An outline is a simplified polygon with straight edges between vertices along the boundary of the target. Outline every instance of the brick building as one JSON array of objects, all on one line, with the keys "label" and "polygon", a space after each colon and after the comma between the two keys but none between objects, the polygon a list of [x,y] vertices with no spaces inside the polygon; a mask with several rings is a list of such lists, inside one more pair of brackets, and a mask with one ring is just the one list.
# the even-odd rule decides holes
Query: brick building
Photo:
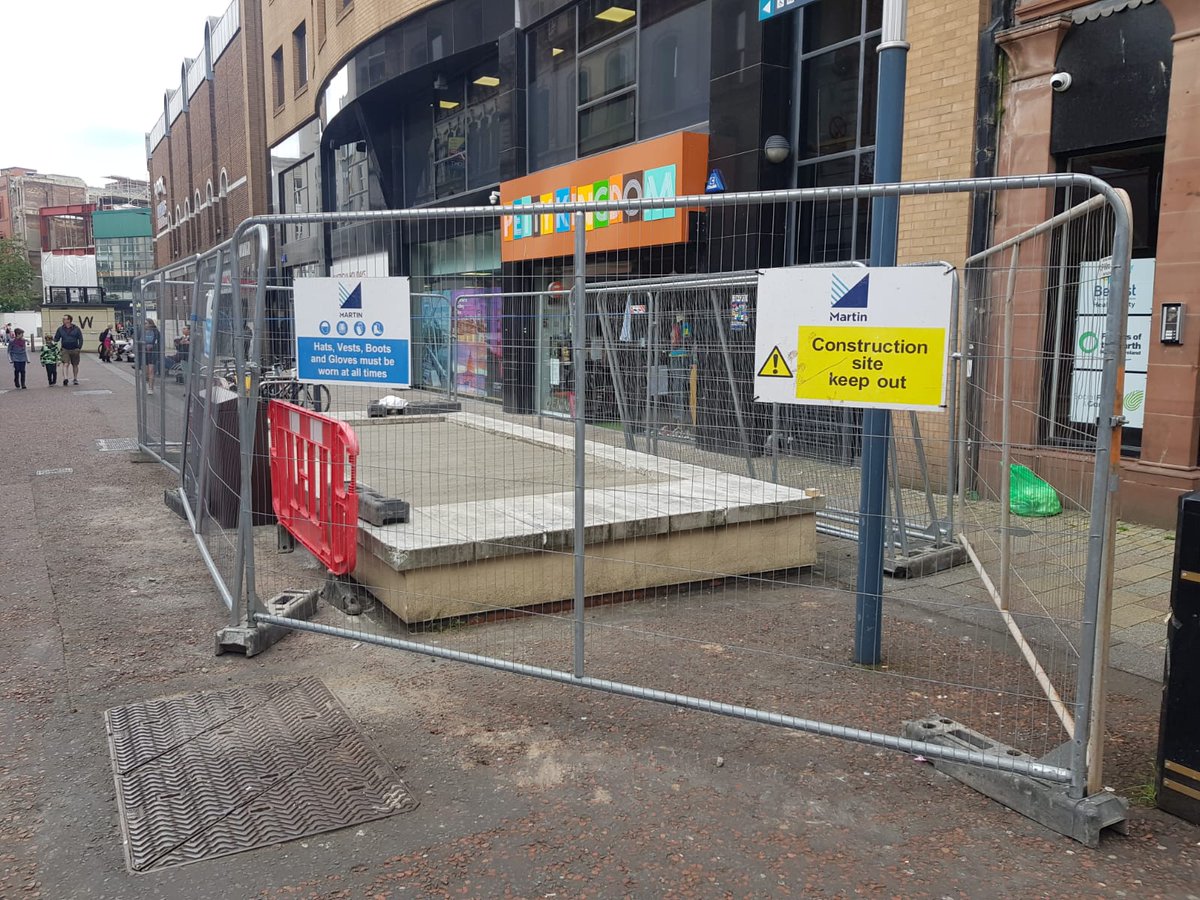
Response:
[{"label": "brick building", "polygon": [[204,27],[203,44],[199,53],[181,64],[178,85],[164,93],[163,112],[146,137],[156,266],[200,252],[228,238],[237,224],[252,214],[267,211],[268,183],[264,121],[259,0],[234,0],[220,17],[210,17]]},{"label": "brick building", "polygon": [[47,207],[62,207],[86,203],[88,189],[83,179],[69,176],[42,174],[33,169],[13,167],[0,169],[0,238],[12,238],[25,247],[38,280],[34,286],[40,291],[41,255],[41,230],[40,209]]}]

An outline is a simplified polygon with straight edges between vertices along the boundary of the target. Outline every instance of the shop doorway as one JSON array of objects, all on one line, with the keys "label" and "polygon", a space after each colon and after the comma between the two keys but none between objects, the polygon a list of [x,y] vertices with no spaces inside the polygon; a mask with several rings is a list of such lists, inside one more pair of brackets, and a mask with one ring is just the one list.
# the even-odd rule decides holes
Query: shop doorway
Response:
[{"label": "shop doorway", "polygon": [[[1056,236],[1049,273],[1044,350],[1052,366],[1042,385],[1043,443],[1066,448],[1086,447],[1094,440],[1095,426],[1092,408],[1100,391],[1100,348],[1094,325],[1099,308],[1097,297],[1107,293],[1110,246],[1100,243],[1096,236],[1105,232],[1104,212],[1096,212]],[[1123,383],[1126,425],[1122,430],[1122,455],[1137,458],[1141,452],[1154,289],[1154,275],[1165,146],[1160,142],[1139,146],[1073,154],[1060,160],[1063,170],[1096,176],[1128,194],[1133,212],[1132,257]],[[1058,199],[1060,213],[1075,201],[1067,192]]]},{"label": "shop doorway", "polygon": [[568,417],[574,413],[575,368],[572,353],[573,330],[572,326],[570,294],[560,282],[553,282],[546,293],[540,294],[537,300],[535,348],[536,358],[536,398],[538,411],[546,415]]}]

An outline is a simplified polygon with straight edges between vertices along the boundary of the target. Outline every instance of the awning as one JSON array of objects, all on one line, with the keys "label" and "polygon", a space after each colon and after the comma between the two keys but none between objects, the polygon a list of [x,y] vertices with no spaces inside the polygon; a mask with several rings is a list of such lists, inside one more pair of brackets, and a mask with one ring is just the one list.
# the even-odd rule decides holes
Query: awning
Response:
[{"label": "awning", "polygon": [[1079,8],[1071,12],[1072,20],[1077,25],[1107,17],[1120,12],[1135,9],[1141,6],[1151,4],[1155,0],[1099,0]]}]

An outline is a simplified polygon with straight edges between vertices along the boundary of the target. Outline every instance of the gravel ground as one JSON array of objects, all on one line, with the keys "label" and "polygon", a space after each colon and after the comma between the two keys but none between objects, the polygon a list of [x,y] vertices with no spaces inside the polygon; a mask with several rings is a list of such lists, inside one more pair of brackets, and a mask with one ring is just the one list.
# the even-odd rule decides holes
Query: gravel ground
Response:
[{"label": "gravel ground", "polygon": [[[1109,836],[1095,852],[1048,832],[906,756],[570,689],[308,634],[295,634],[256,659],[212,656],[213,634],[226,618],[185,526],[161,502],[171,474],[121,453],[98,453],[95,438],[130,436],[133,422],[129,368],[84,361],[80,389],[111,389],[114,393],[76,396],[74,387],[0,394],[3,411],[0,550],[0,898],[584,896],[1188,897],[1200,894],[1200,829],[1143,806],[1133,808],[1129,837]],[[363,826],[223,859],[139,876],[126,871],[102,717],[106,708],[154,697],[299,676],[319,674],[422,801],[415,811]],[[805,664],[790,676],[771,668],[755,694],[897,730],[903,711],[889,682],[854,671],[819,680]],[[1111,679],[1107,781],[1120,792],[1142,797],[1152,769],[1158,707],[1157,686],[1129,675]],[[669,679],[672,672],[607,640],[597,647],[596,662],[622,677]],[[441,635],[437,639],[467,645],[519,639],[529,623],[513,622]],[[699,685],[731,682],[744,667],[712,650],[710,670],[695,662],[684,672]],[[954,635],[954,621],[896,619],[917,647],[934,634]],[[675,605],[700,617],[690,623],[700,638],[711,601],[702,596]],[[559,637],[543,628],[521,646],[550,653]],[[655,613],[630,605],[593,613],[626,621]],[[977,650],[990,667],[1015,665],[999,645]],[[798,599],[778,588],[779,605]],[[763,604],[768,624],[780,607]]]}]

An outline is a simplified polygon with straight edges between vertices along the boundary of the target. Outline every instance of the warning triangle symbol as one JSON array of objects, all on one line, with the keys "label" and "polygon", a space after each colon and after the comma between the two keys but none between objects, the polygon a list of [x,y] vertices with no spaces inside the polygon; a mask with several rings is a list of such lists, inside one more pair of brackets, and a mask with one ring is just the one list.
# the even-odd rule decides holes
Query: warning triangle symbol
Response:
[{"label": "warning triangle symbol", "polygon": [[792,378],[793,374],[778,346],[775,346],[757,373],[759,377],[771,377]]}]

